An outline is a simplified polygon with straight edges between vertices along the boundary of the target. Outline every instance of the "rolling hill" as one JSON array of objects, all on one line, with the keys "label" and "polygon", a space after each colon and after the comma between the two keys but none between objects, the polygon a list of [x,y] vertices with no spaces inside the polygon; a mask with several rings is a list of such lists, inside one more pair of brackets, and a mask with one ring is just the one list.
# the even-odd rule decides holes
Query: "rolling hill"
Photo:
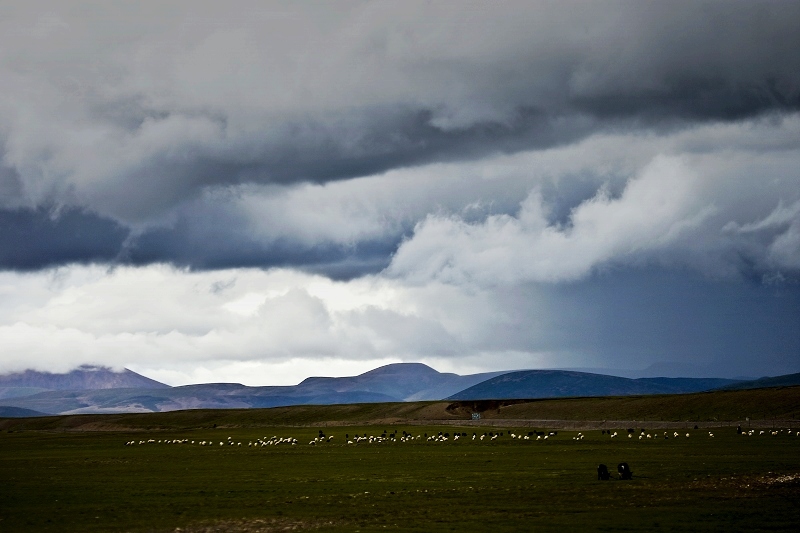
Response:
[{"label": "rolling hill", "polygon": [[731,384],[722,388],[725,390],[737,390],[752,389],[772,387],[788,387],[800,385],[800,373],[793,373],[795,374],[790,374],[772,377],[767,377]]},{"label": "rolling hill", "polygon": [[47,414],[32,410],[14,407],[0,406],[0,418],[27,418],[44,416],[48,416]]},{"label": "rolling hill", "polygon": [[712,378],[643,378],[635,379],[573,371],[549,370],[528,370],[508,373],[491,378],[448,397],[449,400],[483,400],[496,399],[619,396],[686,393],[710,390],[737,383],[733,380]]}]

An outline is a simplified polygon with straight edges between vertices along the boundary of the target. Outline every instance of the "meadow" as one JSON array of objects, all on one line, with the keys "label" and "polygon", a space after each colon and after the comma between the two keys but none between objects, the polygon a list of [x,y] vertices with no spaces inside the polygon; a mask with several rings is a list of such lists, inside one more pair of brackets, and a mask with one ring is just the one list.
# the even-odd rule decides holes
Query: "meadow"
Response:
[{"label": "meadow", "polygon": [[[2,421],[0,436],[0,531],[187,531],[463,531],[594,530],[599,531],[682,530],[797,530],[800,514],[800,425],[754,430],[751,436],[737,434],[735,425],[696,429],[647,428],[641,440],[638,426],[630,439],[623,425],[612,438],[607,430],[558,431],[547,438],[511,438],[550,427],[490,426],[400,422],[363,424],[338,420],[341,425],[256,423],[259,415],[267,422],[278,414],[272,410],[250,410],[230,413],[187,412],[146,415],[86,415],[81,431],[64,431],[80,417]],[[633,472],[633,480],[617,480],[616,465],[627,461]],[[297,439],[297,444],[248,446],[274,437]],[[608,464],[612,480],[597,480],[597,464]],[[354,435],[381,436],[386,432],[384,442],[355,442]],[[426,440],[426,436],[449,433],[447,441]],[[248,424],[224,424],[239,416]],[[325,442],[309,443],[323,431]],[[404,408],[432,410],[431,404]],[[402,441],[403,432],[420,438]],[[367,405],[365,410],[387,408]],[[455,441],[455,433],[468,434]]]}]

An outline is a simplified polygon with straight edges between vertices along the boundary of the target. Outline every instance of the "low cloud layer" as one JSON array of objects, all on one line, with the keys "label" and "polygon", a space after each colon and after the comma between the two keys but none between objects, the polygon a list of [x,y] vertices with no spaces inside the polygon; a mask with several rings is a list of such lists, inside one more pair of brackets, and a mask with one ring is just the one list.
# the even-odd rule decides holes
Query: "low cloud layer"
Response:
[{"label": "low cloud layer", "polygon": [[2,372],[32,368],[62,372],[86,363],[128,367],[174,385],[198,381],[236,381],[254,385],[296,383],[309,375],[357,374],[388,362],[423,361],[437,368],[464,373],[502,369],[549,367],[589,367],[644,371],[648,366],[664,362],[700,369],[710,375],[736,376],[797,371],[800,339],[795,327],[800,291],[795,285],[772,286],[711,282],[705,278],[652,270],[621,270],[575,284],[522,284],[508,289],[474,289],[439,283],[416,286],[372,276],[346,282],[284,270],[241,269],[191,273],[163,265],[144,267],[121,267],[109,272],[99,267],[75,267],[27,275],[7,273],[0,276],[0,336],[3,340]]},{"label": "low cloud layer", "polygon": [[[364,370],[382,362],[420,359],[457,372],[543,366],[639,368],[665,360],[747,374],[797,369],[797,292],[800,276],[800,13],[797,2],[731,2],[481,3],[445,2],[236,2],[232,5],[175,2],[152,6],[52,2],[0,6],[0,271],[3,275],[0,372],[26,365],[63,369],[87,362],[146,369],[176,383],[226,374],[231,379],[275,375],[288,382],[323,360],[332,373]],[[632,322],[626,336],[618,326],[632,318],[620,295],[651,322]],[[654,300],[647,306],[629,287]]]}]

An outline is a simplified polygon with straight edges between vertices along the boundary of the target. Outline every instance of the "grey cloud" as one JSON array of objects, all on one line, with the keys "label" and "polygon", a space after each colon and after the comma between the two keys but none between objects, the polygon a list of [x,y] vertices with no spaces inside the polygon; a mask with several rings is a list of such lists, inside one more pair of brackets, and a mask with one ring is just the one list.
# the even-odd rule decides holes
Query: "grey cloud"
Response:
[{"label": "grey cloud", "polygon": [[384,269],[402,236],[388,235],[385,240],[364,241],[351,245],[332,243],[302,245],[284,238],[266,242],[255,239],[238,231],[236,225],[213,225],[222,222],[219,218],[196,224],[183,218],[168,228],[156,228],[141,234],[132,235],[128,229],[109,219],[70,209],[54,214],[44,209],[32,209],[0,210],[0,269],[37,270],[72,263],[103,263],[113,265],[144,265],[154,263],[171,263],[177,266],[202,270],[241,267],[271,268],[276,267],[297,267],[307,272],[323,274],[333,279],[350,279]]},{"label": "grey cloud", "polygon": [[377,273],[385,268],[400,239],[392,236],[385,240],[365,241],[351,246],[331,243],[304,246],[286,238],[264,243],[240,234],[229,228],[222,227],[219,231],[203,231],[180,223],[175,227],[168,229],[154,229],[129,242],[122,253],[121,264],[143,265],[159,262],[168,262],[178,266],[202,270],[248,267],[263,268],[286,267],[324,275],[332,279],[345,280],[371,273]]},{"label": "grey cloud", "polygon": [[[794,3],[622,3],[570,5],[502,3],[498,6],[404,3],[342,4],[333,12],[326,7],[243,4],[223,12],[210,5],[208,15],[191,3],[166,6],[161,19],[133,8],[121,15],[73,9],[50,16],[46,38],[37,33],[30,43],[9,43],[14,53],[6,55],[2,70],[14,73],[2,89],[16,106],[7,108],[6,144],[13,147],[12,163],[24,182],[57,172],[65,182],[54,189],[63,199],[131,224],[149,220],[207,186],[246,182],[265,183],[324,182],[374,174],[388,169],[437,161],[473,159],[489,153],[548,147],[611,128],[674,126],[686,121],[729,120],[800,109],[800,8]],[[60,123],[67,138],[31,139],[30,132]],[[93,137],[87,153],[73,153]]]},{"label": "grey cloud", "polygon": [[33,270],[69,263],[109,263],[117,261],[128,233],[127,229],[110,220],[74,210],[66,210],[56,216],[45,209],[30,210],[21,208],[16,210],[0,210],[0,269]]},{"label": "grey cloud", "polygon": [[[70,261],[113,260],[139,264],[166,261],[195,268],[294,265],[344,278],[382,269],[417,222],[438,209],[435,201],[390,228],[355,235],[350,242],[325,238],[300,243],[292,232],[250,236],[234,206],[209,212],[203,196],[210,190],[241,191],[249,185],[287,190],[299,183],[331,184],[423,165],[475,161],[501,153],[539,152],[618,132],[661,133],[764,116],[780,119],[800,109],[800,6],[793,2],[672,2],[668,4],[631,2],[565,4],[504,2],[493,4],[386,2],[321,4],[239,3],[232,9],[179,2],[159,7],[116,9],[54,2],[45,16],[40,8],[7,7],[0,23],[0,155],[0,206],[10,213],[24,205],[38,213],[55,205],[66,213],[82,213],[87,243],[58,232],[76,222],[51,220],[53,231],[44,249],[26,243],[24,259],[2,261],[5,268],[45,266]],[[498,201],[496,214],[511,215],[533,186],[540,187],[548,224],[568,227],[574,209],[596,196],[600,188],[613,199],[620,196],[633,172],[613,169],[604,176],[579,172],[514,182],[515,196],[479,183],[480,178],[465,178],[459,187],[481,189],[481,197],[467,203]],[[771,247],[743,245],[742,256],[772,254],[775,265],[794,265],[794,229]],[[487,215],[441,197],[442,212],[480,223]],[[24,235],[22,224],[35,219],[8,215],[6,221]]]}]

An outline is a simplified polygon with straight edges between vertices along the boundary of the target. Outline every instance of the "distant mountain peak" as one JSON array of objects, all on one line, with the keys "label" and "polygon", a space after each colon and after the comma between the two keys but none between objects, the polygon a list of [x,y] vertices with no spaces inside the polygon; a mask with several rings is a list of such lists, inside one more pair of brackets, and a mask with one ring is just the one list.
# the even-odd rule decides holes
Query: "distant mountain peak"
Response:
[{"label": "distant mountain peak", "polygon": [[401,374],[408,375],[416,374],[431,375],[438,375],[440,372],[422,363],[394,363],[385,365],[366,372],[359,376],[393,375]]},{"label": "distant mountain peak", "polygon": [[128,369],[118,372],[108,367],[93,365],[83,365],[67,373],[54,373],[31,370],[26,370],[22,372],[0,375],[0,387],[33,387],[51,390],[76,390],[130,388],[169,388],[169,386],[141,375]]}]

